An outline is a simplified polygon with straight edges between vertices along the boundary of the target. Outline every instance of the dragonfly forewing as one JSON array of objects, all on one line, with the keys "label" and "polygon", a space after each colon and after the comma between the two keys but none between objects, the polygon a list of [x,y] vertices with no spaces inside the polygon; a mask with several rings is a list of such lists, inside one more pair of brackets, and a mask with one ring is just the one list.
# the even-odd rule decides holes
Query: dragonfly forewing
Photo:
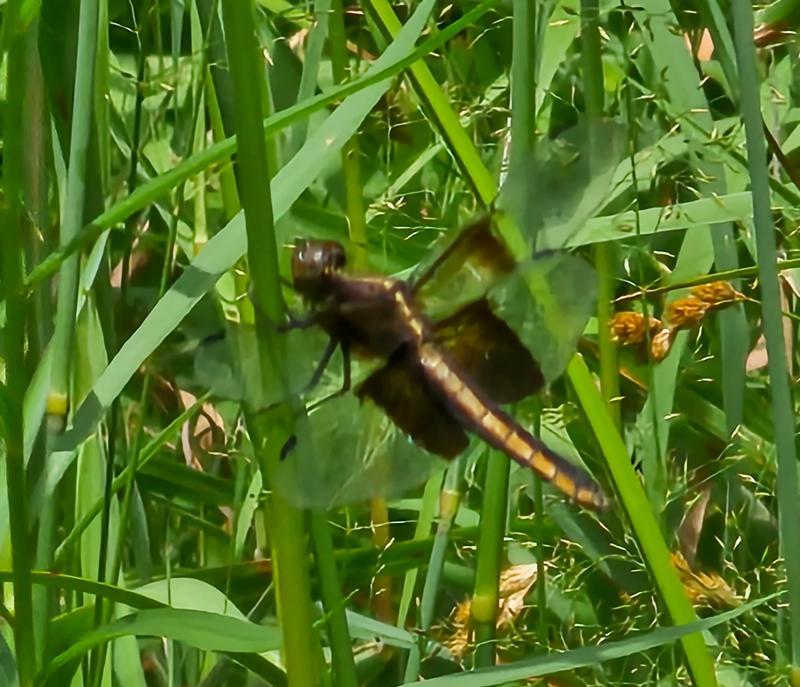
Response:
[{"label": "dragonfly forewing", "polygon": [[605,204],[616,171],[625,153],[627,134],[625,126],[612,120],[602,119],[588,119],[560,135],[557,139],[540,141],[533,153],[510,169],[498,205],[512,215],[532,246],[537,250],[562,248],[582,225]]},{"label": "dragonfly forewing", "polygon": [[489,293],[489,301],[495,313],[507,322],[538,362],[546,380],[549,384],[561,375],[577,347],[577,343],[595,309],[597,285],[596,272],[590,264],[578,256],[561,253],[539,255],[521,266],[512,274],[498,282]]}]

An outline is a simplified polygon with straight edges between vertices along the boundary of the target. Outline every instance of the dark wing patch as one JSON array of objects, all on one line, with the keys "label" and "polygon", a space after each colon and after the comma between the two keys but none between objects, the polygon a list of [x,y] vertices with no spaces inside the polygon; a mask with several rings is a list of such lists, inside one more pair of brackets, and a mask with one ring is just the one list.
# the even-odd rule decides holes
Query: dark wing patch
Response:
[{"label": "dark wing patch", "polygon": [[420,446],[430,452],[446,458],[453,458],[464,450],[469,444],[469,439],[459,422],[452,415],[445,404],[431,392],[422,370],[406,349],[401,349],[387,364],[369,376],[355,391],[360,399],[367,397],[383,409],[396,425]]},{"label": "dark wing patch", "polygon": [[453,311],[453,305],[471,302],[481,298],[498,278],[513,271],[516,266],[516,262],[501,238],[494,234],[490,215],[486,215],[470,224],[460,232],[453,242],[428,265],[423,265],[421,274],[412,281],[413,294],[420,304],[435,318],[437,311]]},{"label": "dark wing patch", "polygon": [[545,384],[542,372],[535,359],[508,324],[494,314],[486,299],[481,299],[463,308],[447,318],[435,324],[434,333],[436,340],[456,367],[468,376],[494,401],[501,404],[516,402],[537,392]]}]

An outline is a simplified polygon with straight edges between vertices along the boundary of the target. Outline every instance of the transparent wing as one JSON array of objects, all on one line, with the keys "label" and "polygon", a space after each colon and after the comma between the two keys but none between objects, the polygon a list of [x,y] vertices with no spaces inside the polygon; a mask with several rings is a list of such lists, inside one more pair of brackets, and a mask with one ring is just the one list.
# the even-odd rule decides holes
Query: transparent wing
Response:
[{"label": "transparent wing", "polygon": [[554,140],[542,140],[529,157],[510,169],[499,200],[499,207],[509,212],[537,250],[561,248],[578,229],[602,207],[608,196],[614,174],[625,153],[627,137],[626,127],[612,120],[604,119],[587,119]]},{"label": "transparent wing", "polygon": [[[311,390],[305,390],[325,347],[326,336],[317,329],[285,332],[292,358],[287,373],[292,394],[313,409],[307,415],[299,410],[296,414],[293,440],[286,447],[273,487],[298,507],[323,509],[363,501],[373,497],[395,498],[423,482],[442,464],[442,459],[420,447],[395,422],[411,434],[429,442],[432,449],[442,452],[450,445],[459,453],[466,446],[467,438],[457,425],[438,422],[437,409],[425,404],[431,401],[420,391],[419,380],[412,380],[388,365],[375,371],[375,363],[353,362],[353,387],[360,390],[362,381],[367,392],[359,399],[355,391],[318,403],[342,387],[342,360],[337,353],[317,386]],[[194,382],[218,399],[248,402],[256,409],[266,408],[284,399],[256,397],[252,381],[257,373],[258,352],[250,345],[253,333],[250,327],[231,327],[227,335],[198,346],[195,356]],[[386,407],[381,408],[369,399],[373,395]]]},{"label": "transparent wing", "polygon": [[516,271],[499,281],[488,293],[488,299],[494,312],[508,324],[538,363],[548,384],[560,376],[577,347],[577,343],[595,309],[596,300],[597,276],[592,266],[580,257],[563,253],[542,254],[519,266]]},{"label": "transparent wing", "polygon": [[[283,396],[269,396],[261,390],[260,377],[260,356],[253,326],[229,323],[225,332],[210,338],[198,346],[194,354],[194,381],[217,398],[249,403],[252,408],[261,409],[269,407],[283,400]],[[327,338],[322,332],[310,331],[289,331],[282,334],[292,355],[292,362],[283,373],[285,377],[284,382],[291,394],[299,395],[308,383],[325,346]]]},{"label": "transparent wing", "polygon": [[284,497],[300,507],[327,508],[366,500],[373,497],[393,498],[401,495],[412,487],[425,481],[434,469],[441,466],[441,460],[420,448],[390,420],[384,412],[369,401],[362,403],[351,393],[318,406],[307,416],[300,414],[295,423],[296,440],[280,462],[275,487]]},{"label": "transparent wing", "polygon": [[443,249],[432,251],[430,258],[421,263],[412,280],[414,295],[417,301],[433,319],[439,319],[453,314],[463,305],[479,300],[498,279],[514,270],[518,264],[493,226],[493,218],[488,214],[473,221],[459,231]]},{"label": "transparent wing", "polygon": [[486,298],[495,314],[509,325],[532,355],[549,383],[562,373],[596,304],[596,276],[592,266],[577,257],[552,251],[560,247],[604,204],[615,172],[624,155],[626,140],[626,127],[610,120],[588,119],[553,140],[541,141],[532,155],[510,171],[501,194],[500,208],[512,215],[532,245],[543,251],[532,259],[517,265],[487,216],[470,224],[435,257],[422,267],[414,282],[416,295],[434,320],[443,320],[460,311],[466,304]]}]

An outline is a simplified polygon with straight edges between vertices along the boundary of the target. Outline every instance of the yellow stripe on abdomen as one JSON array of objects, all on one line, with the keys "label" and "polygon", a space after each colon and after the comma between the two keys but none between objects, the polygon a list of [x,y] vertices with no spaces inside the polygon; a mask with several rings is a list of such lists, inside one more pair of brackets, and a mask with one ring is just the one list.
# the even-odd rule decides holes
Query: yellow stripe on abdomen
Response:
[{"label": "yellow stripe on abdomen", "polygon": [[522,427],[509,415],[495,405],[482,398],[479,392],[465,379],[458,374],[434,345],[425,342],[420,348],[420,360],[430,382],[454,408],[466,426],[480,436],[486,443],[503,452],[519,464],[532,469],[543,479],[550,482],[557,488],[584,507],[605,510],[608,506],[608,501],[599,485],[586,473],[551,450]]}]

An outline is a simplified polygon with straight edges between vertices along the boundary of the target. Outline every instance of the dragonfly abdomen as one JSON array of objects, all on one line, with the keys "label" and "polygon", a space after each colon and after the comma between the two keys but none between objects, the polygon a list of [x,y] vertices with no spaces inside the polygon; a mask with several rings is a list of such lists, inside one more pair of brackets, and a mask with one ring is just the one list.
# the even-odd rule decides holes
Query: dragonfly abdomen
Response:
[{"label": "dragonfly abdomen", "polygon": [[582,506],[602,510],[608,508],[608,501],[600,486],[585,472],[551,450],[518,423],[514,418],[486,399],[474,385],[451,365],[442,351],[432,343],[424,343],[420,348],[420,360],[430,383],[460,417],[467,427],[495,449],[502,451],[516,462],[531,469]]}]

